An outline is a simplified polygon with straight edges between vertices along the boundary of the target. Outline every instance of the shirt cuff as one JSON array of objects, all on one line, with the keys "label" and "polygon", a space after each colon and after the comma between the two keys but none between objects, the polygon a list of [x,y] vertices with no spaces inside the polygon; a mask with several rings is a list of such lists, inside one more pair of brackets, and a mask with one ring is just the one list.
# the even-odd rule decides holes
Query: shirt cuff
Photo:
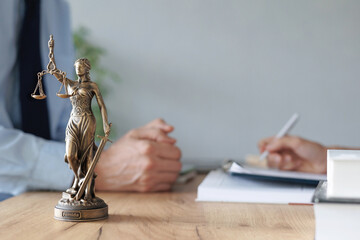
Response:
[{"label": "shirt cuff", "polygon": [[68,188],[71,184],[73,180],[74,176],[73,171],[69,169],[68,164],[64,162],[65,147],[65,143],[61,143],[52,141],[45,141],[42,145],[38,161],[34,168],[30,177],[31,179],[29,182],[29,190],[58,190],[62,191]]}]

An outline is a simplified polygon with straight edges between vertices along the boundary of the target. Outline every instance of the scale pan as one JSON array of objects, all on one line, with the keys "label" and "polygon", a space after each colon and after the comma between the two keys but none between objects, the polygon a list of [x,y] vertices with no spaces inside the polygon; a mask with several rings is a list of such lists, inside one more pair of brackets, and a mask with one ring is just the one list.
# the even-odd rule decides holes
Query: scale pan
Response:
[{"label": "scale pan", "polygon": [[68,98],[72,96],[72,95],[67,94],[63,94],[57,93],[56,95],[61,98]]},{"label": "scale pan", "polygon": [[46,97],[46,95],[41,95],[31,94],[31,98],[32,96],[33,98],[39,100],[47,98]]}]

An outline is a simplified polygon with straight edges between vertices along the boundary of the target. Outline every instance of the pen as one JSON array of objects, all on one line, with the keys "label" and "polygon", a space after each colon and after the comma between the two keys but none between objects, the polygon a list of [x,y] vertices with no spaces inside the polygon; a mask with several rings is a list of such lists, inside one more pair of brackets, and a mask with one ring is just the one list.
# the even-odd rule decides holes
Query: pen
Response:
[{"label": "pen", "polygon": [[[275,137],[276,138],[280,138],[286,135],[294,126],[299,118],[299,114],[298,113],[294,113],[291,117],[281,129]],[[268,156],[269,152],[267,151],[265,151],[261,154],[260,159],[261,160],[263,160]]]}]

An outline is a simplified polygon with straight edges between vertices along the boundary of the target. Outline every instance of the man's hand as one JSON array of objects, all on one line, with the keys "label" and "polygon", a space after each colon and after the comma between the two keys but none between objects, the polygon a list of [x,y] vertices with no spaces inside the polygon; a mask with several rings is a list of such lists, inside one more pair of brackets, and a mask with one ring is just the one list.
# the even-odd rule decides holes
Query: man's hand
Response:
[{"label": "man's hand", "polygon": [[277,168],[283,170],[288,170],[305,172],[316,173],[326,173],[327,162],[326,161],[326,156],[327,148],[321,144],[307,140],[294,136],[285,136],[281,138],[276,138],[272,137],[263,139],[257,144],[259,148],[261,153],[266,150],[270,152],[267,158],[267,162],[269,167]]},{"label": "man's hand", "polygon": [[103,152],[97,165],[95,170],[98,175],[96,182],[96,189],[106,191],[135,191],[142,192],[165,191],[170,189],[172,184],[176,181],[181,165],[180,161],[181,153],[180,149],[175,144],[176,140],[167,135],[175,129],[166,123],[161,119],[157,119],[144,126],[130,131],[116,142],[112,144],[110,148]]}]

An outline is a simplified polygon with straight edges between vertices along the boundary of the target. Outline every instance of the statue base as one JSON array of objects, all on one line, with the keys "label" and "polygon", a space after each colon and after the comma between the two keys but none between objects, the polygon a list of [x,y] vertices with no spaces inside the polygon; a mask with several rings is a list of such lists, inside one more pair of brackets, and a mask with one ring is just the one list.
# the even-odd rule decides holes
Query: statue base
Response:
[{"label": "statue base", "polygon": [[73,196],[67,193],[63,192],[63,196],[55,207],[54,212],[54,217],[56,220],[67,221],[93,221],[105,219],[108,217],[108,207],[106,203],[100,198],[96,197],[90,200],[91,201],[86,201],[82,199],[78,201],[73,198]]}]

